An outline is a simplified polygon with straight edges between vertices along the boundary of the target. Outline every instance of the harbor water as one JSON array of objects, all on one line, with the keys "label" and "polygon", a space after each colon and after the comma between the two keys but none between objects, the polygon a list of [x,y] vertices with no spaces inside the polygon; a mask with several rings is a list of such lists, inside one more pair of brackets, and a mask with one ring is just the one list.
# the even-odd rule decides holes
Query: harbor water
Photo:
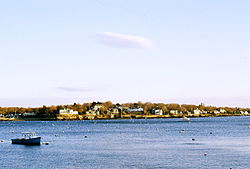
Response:
[{"label": "harbor water", "polygon": [[[4,121],[0,122],[0,169],[82,169],[80,168],[92,169],[177,169],[250,169],[250,116],[242,116],[240,117],[223,117],[193,118],[189,121],[181,121],[181,119],[138,119],[116,120],[76,121]],[[22,132],[35,132],[42,137],[41,143],[48,142],[48,145],[42,144],[39,146],[28,146],[11,144],[10,139],[20,137]]]}]

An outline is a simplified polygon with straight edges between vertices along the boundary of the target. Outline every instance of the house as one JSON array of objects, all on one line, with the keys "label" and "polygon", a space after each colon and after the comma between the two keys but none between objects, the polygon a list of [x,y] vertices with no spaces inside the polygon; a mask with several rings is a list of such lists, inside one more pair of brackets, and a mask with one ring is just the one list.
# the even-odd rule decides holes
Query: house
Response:
[{"label": "house", "polygon": [[152,112],[152,114],[157,115],[163,115],[163,110],[161,109],[153,109]]},{"label": "house", "polygon": [[92,108],[93,111],[98,111],[104,106],[100,105],[94,105]]},{"label": "house", "polygon": [[220,112],[218,110],[214,110],[213,113],[215,114],[219,114]]},{"label": "house", "polygon": [[248,111],[240,111],[241,114],[248,115],[249,114]]},{"label": "house", "polygon": [[204,114],[208,114],[208,112],[204,110],[202,110],[201,113]]},{"label": "house", "polygon": [[222,113],[226,113],[226,110],[222,109],[220,109],[219,112]]},{"label": "house", "polygon": [[108,111],[109,114],[119,114],[120,113],[119,108],[110,108]]},{"label": "house", "polygon": [[128,112],[143,112],[143,108],[139,108],[141,107],[137,108],[129,108],[125,111]]},{"label": "house", "polygon": [[179,111],[177,110],[170,110],[170,114],[179,114]]},{"label": "house", "polygon": [[59,110],[59,114],[61,115],[72,114],[78,114],[78,111],[74,111],[71,109],[61,109],[63,110]]},{"label": "house", "polygon": [[23,113],[23,117],[26,117],[31,116],[29,117],[33,116],[36,116],[36,113],[33,112],[29,113],[25,112],[27,113]]},{"label": "house", "polygon": [[61,109],[63,110],[59,110],[59,115],[57,115],[57,119],[60,120],[78,120],[79,118],[79,116],[78,111],[75,111],[71,109]]},{"label": "house", "polygon": [[100,109],[104,106],[100,105],[94,105],[94,106],[89,109],[91,110],[86,111],[86,115],[92,115],[97,116],[95,115],[100,115]]},{"label": "house", "polygon": [[95,115],[95,116],[100,114],[99,111],[89,110],[90,111],[86,111],[86,115]]},{"label": "house", "polygon": [[193,114],[195,115],[199,115],[202,114],[202,111],[198,109],[194,109],[196,110],[193,110]]}]

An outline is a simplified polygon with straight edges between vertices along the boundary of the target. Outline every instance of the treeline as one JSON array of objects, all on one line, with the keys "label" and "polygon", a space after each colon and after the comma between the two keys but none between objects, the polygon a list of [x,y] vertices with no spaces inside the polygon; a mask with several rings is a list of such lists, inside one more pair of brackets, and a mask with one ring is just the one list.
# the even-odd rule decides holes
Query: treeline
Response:
[{"label": "treeline", "polygon": [[118,108],[123,112],[125,113],[127,108],[143,108],[143,112],[142,113],[146,115],[150,115],[154,109],[160,109],[162,110],[164,114],[169,114],[171,110],[176,110],[183,113],[184,114],[188,112],[191,112],[197,109],[211,113],[217,110],[218,111],[222,109],[226,111],[228,115],[229,114],[238,114],[242,111],[248,111],[250,114],[250,108],[228,107],[224,107],[206,106],[203,104],[197,105],[181,104],[171,103],[173,104],[155,103],[148,102],[144,103],[140,102],[134,103],[128,103],[120,104],[118,103],[114,104],[110,101],[106,101],[108,102],[99,102],[85,103],[81,104],[75,103],[71,105],[46,106],[38,107],[34,108],[12,107],[0,107],[0,114],[6,115],[11,114],[18,114],[20,115],[24,113],[35,113],[37,117],[44,118],[55,118],[58,114],[60,109],[71,109],[75,111],[78,111],[80,115],[83,115],[94,106],[97,105],[101,105],[103,106],[99,110],[101,114],[105,115],[108,111],[109,110],[113,108]]}]

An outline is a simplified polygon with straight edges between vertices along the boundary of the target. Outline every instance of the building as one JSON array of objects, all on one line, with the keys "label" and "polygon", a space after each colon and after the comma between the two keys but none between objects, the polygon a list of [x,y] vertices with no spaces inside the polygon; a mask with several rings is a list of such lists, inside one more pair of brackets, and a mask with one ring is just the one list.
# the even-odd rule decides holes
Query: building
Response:
[{"label": "building", "polygon": [[248,111],[240,111],[241,114],[248,115],[249,114]]},{"label": "building", "polygon": [[30,113],[23,113],[23,117],[34,116],[36,116],[36,113],[32,112]]},{"label": "building", "polygon": [[137,108],[129,108],[125,111],[128,112],[143,112],[143,108],[139,108],[141,107]]},{"label": "building", "polygon": [[101,105],[94,105],[94,106],[89,109],[91,110],[86,111],[86,115],[92,115],[97,116],[95,115],[100,115],[100,111],[103,106]]},{"label": "building", "polygon": [[120,113],[119,108],[110,108],[108,111],[108,113],[113,114],[119,114]]},{"label": "building", "polygon": [[193,114],[195,115],[199,115],[202,114],[202,111],[198,109],[194,109],[196,110],[193,110]]},{"label": "building", "polygon": [[161,109],[153,109],[152,112],[152,114],[157,115],[163,115],[163,110]]},{"label": "building", "polygon": [[95,116],[100,114],[99,111],[89,110],[90,111],[86,111],[86,115],[94,115]]},{"label": "building", "polygon": [[92,108],[93,111],[98,111],[104,106],[100,105],[94,105]]},{"label": "building", "polygon": [[219,112],[222,113],[226,113],[226,110],[222,109],[220,109]]},{"label": "building", "polygon": [[179,114],[179,111],[177,110],[170,110],[170,112],[168,113],[173,114]]},{"label": "building", "polygon": [[213,113],[215,114],[219,114],[220,112],[218,110],[214,110]]},{"label": "building", "polygon": [[59,114],[61,115],[70,114],[78,114],[78,111],[74,111],[71,109],[61,109],[63,110],[59,110]]}]

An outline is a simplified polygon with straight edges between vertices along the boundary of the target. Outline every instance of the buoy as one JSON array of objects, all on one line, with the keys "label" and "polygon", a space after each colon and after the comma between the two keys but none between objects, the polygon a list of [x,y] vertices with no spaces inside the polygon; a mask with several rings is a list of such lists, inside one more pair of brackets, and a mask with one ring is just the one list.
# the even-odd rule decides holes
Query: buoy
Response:
[{"label": "buoy", "polygon": [[212,134],[212,132],[209,133]]},{"label": "buoy", "polygon": [[43,142],[43,144],[48,145],[50,143],[48,142]]},{"label": "buoy", "polygon": [[86,134],[84,137],[85,138],[87,138]]},{"label": "buoy", "polygon": [[204,156],[207,156],[207,153],[204,153]]},{"label": "buoy", "polygon": [[195,141],[194,137],[193,139],[192,137],[192,141]]}]

